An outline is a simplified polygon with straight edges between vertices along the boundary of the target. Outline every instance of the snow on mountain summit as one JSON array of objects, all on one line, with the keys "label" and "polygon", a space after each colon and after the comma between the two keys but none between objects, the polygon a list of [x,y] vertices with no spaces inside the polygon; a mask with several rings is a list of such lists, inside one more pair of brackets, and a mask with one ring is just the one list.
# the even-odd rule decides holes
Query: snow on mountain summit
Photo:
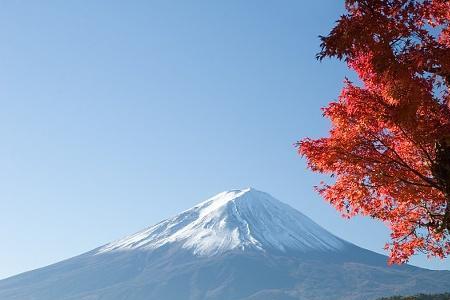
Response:
[{"label": "snow on mountain summit", "polygon": [[251,188],[246,189],[226,191],[219,194],[172,218],[163,221],[149,228],[132,235],[106,245],[97,250],[97,254],[115,251],[122,251],[138,249],[143,250],[155,249],[164,245],[177,243],[186,249],[190,249],[195,255],[208,256],[219,254],[232,250],[243,250],[251,249],[264,251],[273,249],[284,252],[291,250],[296,251],[323,250],[338,250],[344,247],[346,242],[336,237],[293,208],[277,200],[268,194]]},{"label": "snow on mountain summit", "polygon": [[334,236],[296,210],[265,193],[250,189],[223,192],[192,208],[147,229],[104,246],[46,267],[8,278],[0,281],[0,300],[92,300],[97,299],[120,300],[124,299],[143,300],[154,299],[177,300],[181,299],[200,300],[208,299],[221,300],[275,299],[279,300],[298,299],[325,300],[364,300],[396,295],[445,292],[449,291],[450,272],[426,270],[406,265],[393,268],[387,266],[387,257],[358,247]]}]

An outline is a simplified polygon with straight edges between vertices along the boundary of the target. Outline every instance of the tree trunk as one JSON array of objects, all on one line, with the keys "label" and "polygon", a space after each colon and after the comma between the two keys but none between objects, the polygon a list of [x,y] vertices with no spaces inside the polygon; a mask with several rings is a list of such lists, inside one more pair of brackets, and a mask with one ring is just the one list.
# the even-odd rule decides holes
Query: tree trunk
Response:
[{"label": "tree trunk", "polygon": [[450,136],[442,138],[437,144],[436,151],[436,161],[437,165],[435,169],[435,176],[443,190],[443,191],[446,196],[446,207],[441,226],[442,231],[446,229],[450,232]]}]

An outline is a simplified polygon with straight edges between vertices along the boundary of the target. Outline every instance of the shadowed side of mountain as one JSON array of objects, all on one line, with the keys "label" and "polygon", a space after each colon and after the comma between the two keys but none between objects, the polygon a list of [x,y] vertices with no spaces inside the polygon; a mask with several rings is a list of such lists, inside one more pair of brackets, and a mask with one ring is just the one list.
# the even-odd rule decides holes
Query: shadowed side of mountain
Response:
[{"label": "shadowed side of mountain", "polygon": [[125,298],[131,300],[157,299],[174,300],[185,299],[187,294],[191,300],[209,299],[213,300],[276,299],[282,300],[297,299],[356,299],[372,299],[397,294],[410,294],[445,291],[450,280],[450,272],[435,272],[407,266],[392,268],[377,264],[371,265],[326,255],[322,256],[317,254],[304,257],[297,255],[282,256],[257,252],[231,252],[219,257],[196,257],[181,247],[177,249],[167,249],[150,253],[143,251],[109,254],[98,256],[84,256],[63,262],[46,268],[14,277],[0,283],[0,298],[7,300],[101,300],[120,300]]}]

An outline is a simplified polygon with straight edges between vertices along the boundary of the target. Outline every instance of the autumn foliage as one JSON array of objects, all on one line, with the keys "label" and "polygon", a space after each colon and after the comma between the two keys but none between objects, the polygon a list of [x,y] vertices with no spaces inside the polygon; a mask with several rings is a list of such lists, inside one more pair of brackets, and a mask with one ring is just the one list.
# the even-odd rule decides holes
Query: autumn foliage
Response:
[{"label": "autumn foliage", "polygon": [[332,175],[336,178],[329,184],[323,183],[317,188],[321,195],[346,217],[363,215],[384,221],[391,229],[391,241],[386,245],[393,263],[406,262],[410,256],[419,251],[427,253],[432,256],[444,257],[450,253],[450,1],[442,0],[346,0],[346,14],[341,17],[328,36],[322,37],[322,49],[317,58],[334,57],[345,60],[349,67],[357,73],[361,82],[356,84],[347,80],[339,98],[323,109],[324,116],[331,121],[332,127],[328,137],[317,139],[304,139],[298,143],[298,152],[306,157],[310,168],[314,171]]}]

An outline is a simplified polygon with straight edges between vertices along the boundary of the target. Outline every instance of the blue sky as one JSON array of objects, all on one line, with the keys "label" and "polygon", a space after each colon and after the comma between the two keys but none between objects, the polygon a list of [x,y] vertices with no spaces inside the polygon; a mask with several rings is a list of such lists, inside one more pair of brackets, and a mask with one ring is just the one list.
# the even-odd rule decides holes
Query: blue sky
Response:
[{"label": "blue sky", "polygon": [[[344,76],[353,76],[342,63],[330,60],[319,63],[314,57],[319,48],[318,35],[327,33],[342,11],[342,1],[239,1],[160,1],[10,1],[1,3],[0,10],[0,216],[0,278],[49,264],[85,252],[109,241],[134,232],[190,207],[220,191],[251,186],[267,192],[298,209],[335,234],[368,249],[381,252],[389,233],[382,224],[368,219],[344,220],[314,192],[312,186],[320,181],[320,177],[306,170],[304,162],[296,153],[293,144],[302,137],[326,135],[329,124],[322,118],[320,108],[339,94]],[[428,260],[422,255],[411,260],[415,264],[429,268],[450,269],[450,261]]]}]

